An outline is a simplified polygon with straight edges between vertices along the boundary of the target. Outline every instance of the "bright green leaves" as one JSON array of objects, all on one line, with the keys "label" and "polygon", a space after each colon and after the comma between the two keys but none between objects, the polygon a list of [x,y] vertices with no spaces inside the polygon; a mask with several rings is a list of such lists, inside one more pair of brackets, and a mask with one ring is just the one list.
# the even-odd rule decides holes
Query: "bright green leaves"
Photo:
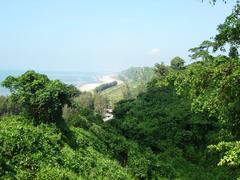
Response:
[{"label": "bright green leaves", "polygon": [[208,59],[212,58],[212,57],[209,52],[209,50],[213,45],[214,43],[210,41],[206,40],[207,41],[203,41],[199,46],[199,47],[192,48],[189,50],[192,54],[191,53],[190,57],[195,60],[201,59],[199,60],[204,59]]},{"label": "bright green leaves", "polygon": [[191,65],[184,71],[182,76],[178,76],[175,81],[175,83],[181,91],[179,92],[187,91],[189,92],[189,96],[192,101],[192,107],[194,111],[201,112],[208,112],[210,116],[214,116],[218,118],[220,122],[228,126],[231,130],[233,134],[239,136],[240,120],[239,116],[240,112],[239,104],[240,100],[239,97],[240,87],[239,83],[240,79],[240,60],[232,60],[230,61],[223,56],[219,56],[212,61],[207,61],[196,63]]},{"label": "bright green leaves", "polygon": [[215,51],[221,47],[222,47],[227,44],[228,44],[233,47],[239,47],[240,45],[240,4],[237,4],[234,8],[232,14],[226,18],[225,22],[223,24],[219,25],[217,30],[220,32],[215,36],[214,40],[216,41],[214,49]]},{"label": "bright green leaves", "polygon": [[61,120],[62,113],[62,109],[66,103],[66,105],[70,106],[72,102],[72,98],[77,96],[81,93],[73,86],[69,86],[57,80],[53,81],[54,80],[49,80],[47,76],[37,73],[33,71],[28,71],[17,78],[11,76],[7,77],[3,83],[3,87],[9,88],[12,93],[9,99],[14,102],[19,102],[22,106],[25,111],[26,115],[31,119],[37,124],[44,122],[55,122]]},{"label": "bright green leaves", "polygon": [[[7,117],[0,120],[0,179],[69,179],[73,180],[78,179],[133,179],[131,173],[121,166],[112,156],[123,148],[125,150],[122,146],[123,139],[116,135],[112,138],[120,139],[117,141],[112,141],[110,132],[105,131],[98,126],[99,131],[103,133],[94,135],[90,130],[88,131],[78,128],[72,128],[77,138],[78,148],[73,149],[64,142],[62,138],[62,132],[53,124],[42,124],[38,126],[35,126],[27,122],[27,119],[19,117]],[[112,150],[113,147],[119,147]],[[108,135],[103,137],[104,134]],[[98,136],[102,138],[101,140]]]},{"label": "bright green leaves", "polygon": [[0,120],[0,155],[2,159],[0,160],[3,164],[5,162],[7,166],[6,169],[0,169],[1,176],[10,177],[15,173],[20,179],[24,179],[29,178],[31,179],[30,172],[34,172],[38,170],[40,164],[39,162],[50,164],[54,161],[54,156],[60,152],[60,148],[61,146],[60,142],[61,138],[59,131],[53,126],[41,125],[37,127],[33,127],[31,124],[27,124],[23,118],[9,117]]},{"label": "bright green leaves", "polygon": [[240,141],[236,141],[234,142],[220,142],[219,144],[215,145],[208,146],[210,147],[208,148],[212,151],[224,152],[220,161],[218,164],[220,166],[226,165],[229,166],[235,167],[240,165]]},{"label": "bright green leaves", "polygon": [[211,54],[210,55],[210,50],[215,53],[219,50],[223,52],[226,52],[226,47],[230,47],[229,52],[229,57],[232,58],[236,59],[239,57],[238,50],[239,46],[240,48],[240,5],[238,2],[237,4],[234,8],[231,14],[226,18],[224,23],[219,25],[217,29],[218,30],[218,34],[213,38],[213,41],[206,40],[198,47],[190,49],[190,50],[193,54],[191,55],[192,59],[211,59],[213,58]]}]

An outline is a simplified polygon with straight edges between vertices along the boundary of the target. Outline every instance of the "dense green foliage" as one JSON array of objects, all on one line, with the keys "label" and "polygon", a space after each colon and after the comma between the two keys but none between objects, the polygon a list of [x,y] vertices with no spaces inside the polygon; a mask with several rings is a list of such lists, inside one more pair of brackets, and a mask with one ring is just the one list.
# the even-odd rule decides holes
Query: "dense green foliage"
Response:
[{"label": "dense green foliage", "polygon": [[176,57],[172,59],[171,62],[171,67],[174,69],[179,70],[183,68],[185,63],[185,62],[182,58],[178,57]]},{"label": "dense green foliage", "polygon": [[[109,99],[105,96],[100,93],[93,92],[95,93],[89,92],[82,92],[81,95],[75,98],[74,99],[74,106],[81,107],[86,109],[91,110],[99,114],[99,115],[103,115],[105,111],[105,109],[109,107]],[[63,108],[66,109],[68,108]]]},{"label": "dense green foliage", "polygon": [[62,109],[64,106],[66,104],[70,106],[72,97],[78,96],[80,92],[73,86],[69,86],[57,80],[49,80],[46,75],[39,74],[33,71],[27,71],[26,73],[17,78],[10,76],[5,79],[2,83],[4,87],[9,88],[12,94],[9,98],[12,102],[17,102],[21,105],[25,112],[28,118],[33,120],[37,124],[43,121],[48,122],[54,122],[60,120],[62,116]]},{"label": "dense green foliage", "polygon": [[95,94],[94,99],[94,111],[100,114],[101,115],[103,115],[105,111],[105,110],[108,106],[109,102],[108,104],[108,99],[100,94]]},{"label": "dense green foliage", "polygon": [[[0,179],[169,179],[200,180],[204,179],[229,180],[240,178],[240,60],[238,52],[240,43],[240,33],[239,18],[240,6],[236,5],[231,15],[227,17],[225,22],[218,27],[218,34],[210,41],[204,41],[199,47],[191,49],[193,59],[199,60],[184,67],[184,60],[178,57],[174,58],[171,62],[171,66],[166,66],[162,63],[156,64],[155,68],[132,69],[123,73],[122,78],[127,78],[128,82],[148,82],[146,90],[141,92],[137,97],[132,96],[132,90],[127,83],[122,86],[124,88],[123,99],[117,103],[114,109],[115,119],[107,123],[103,123],[101,117],[108,104],[108,100],[103,94],[79,93],[74,87],[65,85],[59,81],[51,81],[44,75],[29,71],[17,78],[9,76],[2,84],[11,90],[12,94],[8,98],[0,97]],[[211,52],[226,50],[229,46],[228,54],[219,52],[217,56]],[[10,114],[19,114],[23,109],[23,113],[17,116],[13,116]],[[14,107],[13,102],[17,102]]]},{"label": "dense green foliage", "polygon": [[[193,58],[201,60],[184,67],[184,61],[179,58],[174,58],[171,63],[170,67],[158,63],[154,69],[156,76],[149,84],[146,92],[141,94],[137,99],[124,101],[119,102],[114,111],[116,120],[111,123],[118,131],[126,137],[134,140],[145,146],[150,147],[157,154],[168,151],[173,147],[180,150],[184,159],[200,167],[207,167],[206,172],[216,165],[223,166],[225,170],[229,172],[228,176],[216,178],[222,169],[216,166],[215,179],[233,179],[240,176],[240,156],[239,152],[240,124],[240,63],[238,52],[240,32],[239,23],[239,14],[240,6],[237,5],[230,16],[226,18],[226,21],[218,27],[219,33],[215,36],[214,41],[204,41],[199,47],[191,49]],[[212,55],[210,49],[214,52],[217,50],[225,50],[226,45],[230,46],[228,56],[224,55],[220,55],[216,56]],[[222,157],[218,163],[218,154]]]},{"label": "dense green foliage", "polygon": [[[120,101],[114,110],[115,120],[111,122],[118,132],[127,138],[136,141],[143,146],[149,147],[157,154],[168,152],[173,148],[180,152],[175,158],[181,158],[186,168],[190,168],[184,160],[199,168],[203,168],[205,172],[204,179],[207,179],[207,175],[211,179],[233,179],[240,175],[239,169],[229,169],[225,166],[223,169],[216,166],[218,163],[218,155],[208,151],[208,145],[217,144],[209,147],[212,151],[216,150],[226,152],[218,165],[229,165],[239,167],[239,143],[235,142],[225,143],[220,141],[239,140],[238,135],[239,129],[238,125],[239,107],[239,85],[233,82],[239,82],[239,60],[231,62],[228,58],[220,65],[230,73],[226,76],[222,76],[227,72],[222,70],[216,71],[220,68],[212,62],[207,62],[210,66],[206,66],[205,62],[193,64],[184,70],[177,70],[169,69],[168,75],[159,77],[155,79],[150,83],[146,92],[139,95],[137,99]],[[213,81],[210,74],[205,75],[207,69],[218,74],[219,81]],[[231,71],[225,68],[232,64]],[[225,170],[225,176],[219,175]],[[207,83],[203,81],[206,76]],[[193,174],[199,174],[199,172],[193,172]],[[194,80],[190,82],[186,80]],[[225,91],[221,87],[223,86]]]},{"label": "dense green foliage", "polygon": [[155,65],[154,72],[156,76],[156,77],[160,78],[164,78],[169,72],[170,68],[164,65],[163,61],[161,64],[158,64],[158,63]]},{"label": "dense green foliage", "polygon": [[[118,134],[110,127],[106,125],[91,113],[83,109],[76,112],[76,114],[67,117],[66,121],[71,127],[68,131],[63,131],[54,124],[43,124],[35,126],[26,119],[21,117],[8,117],[0,119],[0,152],[1,156],[0,161],[0,169],[1,179],[12,179],[16,178],[21,179],[95,179],[144,179],[158,177],[167,177],[172,178],[177,176],[176,171],[168,164],[166,160],[161,160],[161,157],[155,156],[151,150],[147,148],[141,147],[136,143],[125,139],[124,137]],[[79,123],[70,124],[75,121],[76,119]]]},{"label": "dense green foliage", "polygon": [[0,96],[0,116],[6,115],[15,114],[15,115],[21,113],[22,109],[21,110],[21,106],[20,104],[11,102],[8,98],[4,96]]},{"label": "dense green foliage", "polygon": [[1,164],[0,173],[2,179],[16,177],[19,179],[68,179],[84,179],[88,178],[93,179],[106,177],[109,179],[131,179],[131,176],[113,158],[104,151],[107,151],[107,144],[101,141],[93,134],[98,132],[98,125],[92,126],[92,131],[88,132],[80,128],[72,128],[76,138],[77,148],[73,149],[62,140],[64,135],[55,125],[41,125],[36,127],[26,122],[28,120],[16,117],[10,117],[8,118],[1,119],[0,124],[0,142],[1,146],[0,149],[1,159],[0,157]]}]

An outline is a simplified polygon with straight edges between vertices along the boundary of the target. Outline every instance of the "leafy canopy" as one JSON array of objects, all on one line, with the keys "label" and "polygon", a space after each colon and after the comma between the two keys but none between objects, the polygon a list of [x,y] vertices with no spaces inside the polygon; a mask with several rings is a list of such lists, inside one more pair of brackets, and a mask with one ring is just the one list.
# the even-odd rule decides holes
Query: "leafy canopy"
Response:
[{"label": "leafy canopy", "polygon": [[11,90],[10,100],[13,102],[19,102],[23,108],[26,115],[37,124],[44,122],[55,122],[62,119],[62,108],[66,105],[71,106],[72,102],[72,98],[79,95],[80,93],[75,87],[71,85],[67,85],[63,83],[58,80],[51,80],[45,75],[37,73],[33,71],[28,71],[20,76],[16,78],[12,76],[8,76],[3,82],[2,85],[7,88]]},{"label": "leafy canopy", "polygon": [[215,53],[219,50],[224,52],[226,51],[226,47],[229,47],[229,57],[232,58],[236,59],[239,57],[238,50],[239,46],[240,48],[240,5],[238,1],[236,5],[233,9],[232,13],[225,19],[224,23],[220,24],[217,29],[218,30],[218,34],[213,37],[213,41],[206,40],[198,47],[190,49],[190,50],[193,54],[191,55],[192,59],[209,59],[214,57],[210,55],[210,50]]},{"label": "leafy canopy", "polygon": [[178,57],[173,58],[171,61],[171,67],[174,69],[178,70],[183,68],[184,66],[185,61],[181,58],[177,56]]}]

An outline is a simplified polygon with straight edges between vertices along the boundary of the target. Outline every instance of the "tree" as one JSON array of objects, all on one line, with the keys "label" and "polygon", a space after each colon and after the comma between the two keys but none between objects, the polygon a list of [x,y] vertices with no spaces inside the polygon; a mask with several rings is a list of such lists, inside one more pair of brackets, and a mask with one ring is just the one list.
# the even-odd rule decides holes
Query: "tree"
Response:
[{"label": "tree", "polygon": [[2,96],[0,96],[0,116],[6,113],[7,111],[7,102],[6,104],[7,100],[6,97]]},{"label": "tree", "polygon": [[78,97],[74,99],[76,100],[74,100],[76,104],[80,104],[78,105],[80,106],[87,109],[92,110],[94,109],[94,98],[92,93],[90,92],[84,92]]},{"label": "tree", "polygon": [[173,58],[171,61],[171,67],[174,69],[179,70],[183,68],[184,66],[185,61],[181,58],[177,56],[178,57]]},{"label": "tree", "polygon": [[10,99],[4,96],[0,96],[0,116],[5,115],[13,114],[17,115],[15,114],[20,114],[22,109],[21,110],[21,105],[20,107],[19,103],[14,103],[8,100]]},{"label": "tree", "polygon": [[166,67],[162,61],[161,64],[157,64],[159,63],[155,64],[155,66],[154,71],[157,76],[160,77],[165,77],[168,73],[169,71],[167,65]]},{"label": "tree", "polygon": [[235,59],[236,59],[240,56],[239,55],[238,51],[236,47],[231,47],[229,53],[229,57]]},{"label": "tree", "polygon": [[99,113],[101,116],[104,115],[106,109],[107,109],[109,102],[107,98],[102,95],[98,93],[96,93],[94,97],[94,108],[95,112]]},{"label": "tree", "polygon": [[[239,46],[240,48],[240,6],[238,2],[230,16],[227,17],[223,24],[218,26],[218,34],[213,39],[213,41],[205,41],[199,46],[201,47],[190,49],[193,53],[192,57],[200,59],[202,61],[195,63],[188,68],[185,74],[177,80],[189,89],[189,96],[192,101],[192,110],[196,112],[207,112],[210,118],[219,120],[217,122],[218,126],[222,128],[219,134],[219,138],[220,142],[216,145],[209,146],[210,149],[216,151],[221,152],[222,157],[218,165],[226,165],[239,168],[240,162],[239,148],[240,128],[240,84],[239,86],[240,78],[240,61],[238,51]],[[227,47],[230,47],[228,54],[229,58],[225,55],[219,55],[215,57],[209,53],[214,52],[219,50],[225,52]],[[174,84],[178,84],[176,80]]]},{"label": "tree", "polygon": [[3,82],[2,85],[10,90],[11,94],[10,97],[10,101],[15,102],[19,102],[24,110],[25,115],[30,119],[34,121],[34,123],[38,124],[42,122],[49,122],[47,123],[61,121],[62,117],[62,110],[65,105],[71,106],[72,102],[72,98],[77,96],[81,93],[72,85],[67,85],[63,83],[58,80],[49,80],[47,76],[42,74],[37,73],[34,71],[28,71],[20,76],[16,78],[12,76],[8,76]]},{"label": "tree", "polygon": [[215,51],[219,49],[224,49],[225,44],[226,45],[231,45],[229,46],[238,48],[240,44],[240,20],[239,22],[240,14],[240,4],[237,3],[237,4],[234,8],[231,14],[225,19],[224,23],[219,25],[217,29],[218,30],[218,34],[215,36],[214,41],[214,48],[213,50]]},{"label": "tree", "polygon": [[[190,96],[193,102],[193,109],[200,111],[207,111],[211,116],[215,116],[228,127],[224,129],[229,129],[234,136],[239,138],[240,134],[239,130],[240,126],[240,101],[239,96],[240,88],[239,84],[240,70],[239,72],[240,64],[239,57],[237,48],[240,47],[240,5],[237,4],[230,15],[225,19],[224,23],[218,26],[218,34],[215,36],[213,41],[205,41],[199,46],[201,47],[191,49],[193,53],[192,58],[201,58],[202,61],[192,66],[188,69],[184,80],[179,80],[189,87],[190,87]],[[215,52],[218,50],[225,51],[225,46],[230,46],[229,57],[223,55],[219,55],[216,57],[209,55],[210,51]]]},{"label": "tree", "polygon": [[232,58],[236,58],[239,56],[238,53],[238,49],[240,46],[240,20],[239,22],[240,16],[240,5],[238,1],[237,4],[234,8],[231,14],[225,19],[224,23],[219,25],[217,29],[218,30],[218,34],[214,36],[213,41],[206,40],[198,47],[190,49],[190,50],[193,54],[190,56],[194,59],[200,59],[198,58],[205,59],[213,59],[213,55],[210,55],[210,49],[212,51],[211,52],[215,52],[219,50],[224,52],[226,51],[226,47],[230,47],[229,52],[229,57]]},{"label": "tree", "polygon": [[122,90],[123,98],[126,99],[131,99],[132,97],[132,93],[130,89],[130,87],[128,83],[124,83]]}]

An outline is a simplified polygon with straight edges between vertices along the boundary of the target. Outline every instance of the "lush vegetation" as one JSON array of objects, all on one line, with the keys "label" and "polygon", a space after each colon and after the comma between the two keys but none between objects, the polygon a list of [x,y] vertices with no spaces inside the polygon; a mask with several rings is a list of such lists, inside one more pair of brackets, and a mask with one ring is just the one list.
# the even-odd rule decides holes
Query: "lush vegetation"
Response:
[{"label": "lush vegetation", "polygon": [[0,116],[12,115],[16,115],[21,113],[22,109],[20,104],[11,102],[9,99],[4,96],[0,96]]},{"label": "lush vegetation", "polygon": [[153,68],[147,67],[133,67],[119,73],[117,78],[123,82],[124,83],[121,83],[116,86],[106,89],[103,91],[101,91],[101,94],[106,97],[107,97],[109,101],[109,106],[114,107],[117,102],[121,100],[126,99],[137,98],[138,94],[144,91],[145,91],[148,82],[152,79],[154,75],[154,71]]},{"label": "lush vegetation", "polygon": [[[204,41],[199,47],[191,49],[192,57],[196,62],[186,66],[183,59],[179,57],[173,58],[170,65],[156,64],[154,69],[144,69],[147,73],[142,76],[134,72],[123,76],[139,82],[138,78],[149,81],[145,86],[147,88],[136,97],[127,83],[123,84],[122,100],[115,105],[114,111],[115,119],[108,123],[103,123],[101,116],[104,110],[108,105],[108,100],[103,93],[81,93],[75,87],[67,85],[59,81],[49,80],[47,76],[32,71],[28,71],[19,77],[10,76],[3,82],[3,86],[9,88],[11,92],[10,97],[0,97],[0,179],[186,179],[230,180],[240,178],[240,60],[238,52],[240,44],[240,5],[236,5],[231,15],[226,18],[225,22],[218,27],[218,34],[210,41]],[[220,53],[224,50],[229,53]]]},{"label": "lush vegetation", "polygon": [[[240,23],[239,18],[240,6],[237,5],[230,16],[226,18],[226,21],[217,28],[219,32],[212,41],[204,41],[199,47],[191,49],[193,59],[199,60],[185,67],[184,60],[178,57],[173,59],[170,67],[163,64],[157,64],[155,68],[156,77],[148,84],[147,92],[143,93],[136,99],[120,101],[114,111],[116,120],[111,123],[124,136],[152,149],[156,153],[168,152],[170,149],[175,148],[182,152],[181,157],[199,167],[204,167],[206,172],[216,165],[222,167],[216,168],[215,175],[210,179],[233,179],[240,175],[239,133],[240,127],[240,62],[238,53],[240,33]],[[227,177],[218,177],[218,170],[230,172]],[[225,53],[215,56],[211,53],[218,51],[228,51],[228,57]],[[230,46],[229,50],[225,48]]]},{"label": "lush vegetation", "polygon": [[17,78],[10,76],[5,79],[2,84],[5,87],[9,89],[12,94],[9,98],[10,101],[14,103],[19,103],[22,107],[24,112],[28,119],[33,121],[38,124],[42,122],[55,122],[60,120],[62,116],[62,108],[66,105],[71,106],[71,101],[72,97],[76,97],[80,93],[77,88],[71,85],[69,86],[63,83],[58,80],[49,80],[46,75],[39,74],[33,71],[28,71]]},{"label": "lush vegetation", "polygon": [[145,91],[147,83],[145,83],[137,84],[133,82],[125,81],[124,83],[120,84],[119,85],[108,89],[102,92],[101,93],[102,96],[106,97],[109,101],[109,106],[114,107],[116,103],[120,101],[121,100],[125,99],[129,99],[136,98],[140,93]]},{"label": "lush vegetation", "polygon": [[[105,96],[100,93],[93,92],[95,93],[89,92],[82,92],[78,97],[74,98],[74,106],[82,107],[83,108],[94,111],[95,112],[102,116],[105,112],[105,108],[106,110],[109,106],[109,101],[108,97]],[[65,107],[64,109],[66,110],[69,109]]]}]

